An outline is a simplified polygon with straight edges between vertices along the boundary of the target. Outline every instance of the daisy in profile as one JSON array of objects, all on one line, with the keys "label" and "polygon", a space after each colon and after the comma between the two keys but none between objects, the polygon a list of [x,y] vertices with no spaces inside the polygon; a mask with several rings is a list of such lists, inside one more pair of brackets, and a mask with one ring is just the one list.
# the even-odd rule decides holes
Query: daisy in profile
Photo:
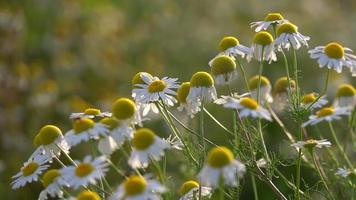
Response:
[{"label": "daisy in profile", "polygon": [[24,166],[20,169],[22,170],[12,177],[12,179],[14,179],[11,184],[12,185],[12,189],[17,189],[24,186],[28,183],[38,181],[39,177],[43,172],[49,168],[49,165],[45,164],[49,161],[48,157],[44,156],[34,156],[36,157],[31,157],[28,161],[24,163]]},{"label": "daisy in profile", "polygon": [[84,190],[82,191],[75,197],[68,198],[68,200],[101,200],[101,197],[96,192],[88,190]]},{"label": "daisy in profile", "polygon": [[318,94],[311,92],[313,93],[309,93],[302,96],[301,101],[302,106],[306,107],[304,108],[308,108],[310,107],[312,109],[320,108],[324,106],[328,103],[328,101],[325,96],[320,97],[317,101],[317,97],[318,98],[316,95]]},{"label": "daisy in profile", "polygon": [[259,21],[250,23],[251,28],[255,28],[255,32],[259,32],[262,30],[267,30],[271,25],[276,26],[274,25],[281,24],[289,21],[287,20],[285,20],[283,16],[279,13],[268,13],[264,20],[265,21]]},{"label": "daisy in profile", "polygon": [[246,168],[244,164],[237,160],[235,160],[233,154],[228,148],[220,146],[221,147],[215,147],[209,151],[206,162],[203,168],[198,175],[200,182],[208,186],[211,186],[216,189],[219,185],[219,180],[223,180],[225,185],[234,186],[238,186],[238,180],[243,177],[246,171]]},{"label": "daisy in profile", "polygon": [[132,140],[132,144],[133,148],[130,157],[128,161],[129,165],[133,168],[146,168],[151,160],[151,159],[157,161],[161,159],[161,158],[164,154],[164,150],[170,148],[170,144],[166,141],[162,139],[155,135],[155,133],[151,130],[147,128],[141,128],[136,131]]},{"label": "daisy in profile", "polygon": [[100,118],[107,117],[111,117],[112,114],[109,112],[102,112],[98,109],[93,108],[89,108],[82,112],[76,113],[72,113],[69,118],[72,119],[84,118],[88,118],[92,119],[96,117],[102,117]]},{"label": "daisy in profile", "polygon": [[253,42],[250,49],[250,53],[246,57],[249,62],[253,57],[257,62],[267,61],[270,63],[277,60],[274,47],[274,40],[271,34],[265,31],[261,31],[256,33],[253,39]]},{"label": "daisy in profile", "polygon": [[42,177],[42,182],[45,189],[41,191],[41,192],[38,199],[40,200],[44,200],[48,198],[48,196],[52,198],[57,198],[55,197],[62,198],[63,198],[63,192],[61,189],[62,186],[68,186],[65,182],[61,177],[61,174],[59,170],[55,169],[51,169],[47,171],[46,171]]},{"label": "daisy in profile", "polygon": [[[198,199],[199,193],[199,187],[200,187],[199,183],[193,180],[189,180],[189,181],[184,182],[180,188],[180,192],[181,198],[180,196],[179,200],[191,200]],[[210,198],[212,191],[213,190],[209,187],[206,187],[202,186],[201,189],[201,196]]]},{"label": "daisy in profile", "polygon": [[301,46],[305,46],[308,47],[308,45],[307,41],[310,40],[310,37],[302,35],[302,34],[298,32],[298,27],[291,23],[287,22],[282,24],[277,27],[277,37],[275,41],[275,45],[279,48],[283,48],[289,50],[290,46],[291,46],[296,50],[300,48]]},{"label": "daisy in profile", "polygon": [[211,72],[214,77],[215,81],[217,85],[226,85],[230,84],[232,80],[236,79],[237,75],[235,59],[232,57],[225,55],[219,55],[212,60],[211,67]]},{"label": "daisy in profile", "polygon": [[73,129],[69,131],[65,134],[65,139],[68,143],[70,147],[75,146],[82,142],[86,142],[90,140],[91,139],[96,139],[96,140],[100,138],[100,136],[106,136],[109,132],[108,127],[107,129],[106,125],[100,123],[96,123],[92,120],[88,118],[80,118],[82,119],[77,119],[73,121]]},{"label": "daisy in profile", "polygon": [[122,127],[124,125],[128,126],[133,125],[137,125],[142,126],[141,119],[141,117],[138,111],[138,109],[135,103],[131,99],[125,98],[119,98],[113,103],[112,108],[113,117],[117,119]]},{"label": "daisy in profile", "polygon": [[150,176],[145,176],[133,175],[128,178],[122,183],[120,184],[118,188],[109,199],[112,200],[119,200],[117,199],[124,200],[158,200],[162,198],[159,196],[167,190],[162,184],[155,180]]},{"label": "daisy in profile", "polygon": [[319,140],[315,140],[311,139],[312,140],[303,141],[299,141],[290,145],[293,147],[300,148],[298,149],[305,147],[303,148],[310,149],[308,150],[315,148],[313,147],[322,148],[326,147],[327,148],[331,146],[331,142],[326,139]]},{"label": "daisy in profile", "polygon": [[310,116],[308,121],[302,124],[303,127],[310,125],[314,125],[320,122],[325,121],[332,122],[330,121],[336,120],[340,120],[344,114],[346,116],[351,114],[351,112],[349,108],[335,107],[325,107],[316,112],[316,114]]},{"label": "daisy in profile", "polygon": [[181,111],[185,110],[188,115],[192,118],[194,117],[194,115],[200,111],[200,102],[192,102],[188,103],[187,101],[187,97],[189,93],[190,89],[190,82],[183,82],[177,91],[177,98],[180,105],[178,108],[179,111]]},{"label": "daisy in profile", "polygon": [[345,66],[349,68],[352,74],[352,76],[356,76],[355,70],[356,66],[356,56],[352,54],[352,50],[346,47],[344,47],[338,43],[334,42],[330,42],[332,43],[329,43],[325,46],[318,46],[313,49],[308,51],[310,55],[311,58],[319,60],[318,61],[319,67],[322,68],[326,66],[329,69],[333,69],[339,73],[343,72],[342,71],[343,66]]},{"label": "daisy in profile", "polygon": [[352,85],[348,84],[343,84],[338,88],[334,102],[334,106],[337,107],[347,107],[354,108],[356,105],[356,91],[354,87]]},{"label": "daisy in profile", "polygon": [[273,96],[274,100],[273,104],[273,108],[278,111],[282,111],[287,105],[289,100],[289,94],[293,91],[295,90],[296,84],[294,80],[289,80],[289,82],[287,77],[280,77],[275,83],[273,89]]},{"label": "daisy in profile", "polygon": [[76,161],[77,165],[78,166],[68,166],[64,168],[63,167],[60,171],[63,177],[63,180],[69,184],[69,185],[75,189],[77,189],[82,186],[86,187],[90,184],[96,184],[97,180],[101,179],[108,170],[108,163],[106,163],[106,158],[105,156],[101,156],[94,159],[91,158],[91,156],[86,156],[83,161],[84,162],[80,162]]},{"label": "daisy in profile", "polygon": [[208,103],[214,101],[217,97],[216,89],[215,89],[214,85],[214,81],[210,74],[206,72],[197,72],[191,77],[190,84],[190,88],[188,96],[186,98],[187,102],[191,104],[195,104],[205,102],[203,103]]},{"label": "daisy in profile", "polygon": [[261,76],[257,75],[251,78],[250,78],[248,83],[251,91],[251,96],[252,98],[257,100],[258,98],[258,91],[259,83],[261,80],[260,87],[260,103],[263,104],[266,102],[270,103],[273,102],[273,99],[271,94],[272,88],[271,84],[268,78],[264,76]]},{"label": "daisy in profile", "polygon": [[349,170],[345,167],[341,168],[338,168],[335,174],[336,175],[340,176],[344,178],[346,178],[352,175],[356,175],[356,169],[352,170],[354,171],[350,170]]}]

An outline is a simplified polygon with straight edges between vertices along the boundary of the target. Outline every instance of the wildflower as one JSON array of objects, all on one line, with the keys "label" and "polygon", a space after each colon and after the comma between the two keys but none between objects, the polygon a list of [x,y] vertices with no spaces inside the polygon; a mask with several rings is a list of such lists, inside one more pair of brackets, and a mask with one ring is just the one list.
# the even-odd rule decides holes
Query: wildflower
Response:
[{"label": "wildflower", "polygon": [[210,74],[206,72],[197,72],[191,77],[190,84],[190,88],[188,96],[186,98],[187,102],[191,104],[195,104],[205,102],[210,102],[216,99],[217,95],[216,90],[214,86],[214,81]]},{"label": "wildflower", "polygon": [[110,132],[110,134],[109,134],[115,141],[119,148],[125,141],[130,140],[133,138],[134,129],[132,127],[125,125],[127,124],[120,125],[118,120],[117,120],[113,118],[105,118],[101,120],[100,123],[104,124],[109,128]]},{"label": "wildflower", "polygon": [[288,22],[288,20],[285,20],[283,16],[279,13],[268,13],[264,20],[265,21],[259,21],[250,23],[251,28],[257,27],[255,29],[256,32],[260,32],[262,30],[267,30],[269,26],[274,25],[274,26],[278,24],[282,24],[283,23]]},{"label": "wildflower", "polygon": [[109,112],[102,112],[98,109],[93,108],[89,108],[82,112],[76,113],[72,113],[69,118],[72,119],[84,118],[88,118],[92,119],[96,117],[111,117],[112,114]]},{"label": "wildflower", "polygon": [[314,115],[312,115],[310,116],[308,121],[302,124],[303,127],[310,125],[314,125],[320,122],[324,121],[328,121],[328,122],[341,119],[342,115],[350,115],[351,113],[350,109],[349,108],[333,107],[325,107],[321,109]]},{"label": "wildflower", "polygon": [[346,47],[341,46],[340,44],[335,42],[330,42],[332,43],[329,43],[325,46],[318,46],[313,49],[308,51],[310,55],[311,58],[319,60],[318,61],[319,67],[322,68],[325,66],[329,69],[333,69],[339,73],[343,72],[342,71],[343,66],[349,67],[350,70],[352,74],[352,76],[356,76],[356,56],[352,54],[352,50]]},{"label": "wildflower", "polygon": [[183,146],[184,146],[182,142],[179,138],[180,137],[174,136],[172,134],[166,139],[162,139],[165,141],[170,144],[170,145],[172,149],[181,150],[179,151],[183,150]]},{"label": "wildflower", "polygon": [[[261,76],[257,75],[249,79],[249,87],[251,91],[251,97],[257,100],[258,95],[258,91],[259,83],[260,83],[260,90],[259,88],[260,95],[259,100],[260,98],[260,103],[263,104],[266,102],[270,103],[274,101],[273,100],[271,93],[272,88],[271,85],[270,81],[265,76]],[[261,81],[261,83],[259,82]]]},{"label": "wildflower", "polygon": [[213,75],[215,79],[217,85],[226,85],[230,83],[231,83],[231,81],[235,79],[237,75],[236,66],[236,62],[235,64],[234,58],[225,55],[221,55],[216,57],[212,60],[211,67],[211,72]]},{"label": "wildflower", "polygon": [[275,45],[279,48],[283,48],[289,50],[290,46],[297,50],[298,49],[303,45],[307,47],[308,47],[308,45],[307,41],[310,40],[310,37],[302,35],[302,34],[298,32],[298,27],[291,23],[287,22],[282,24],[278,26],[277,31],[277,37],[275,41]]},{"label": "wildflower", "polygon": [[132,141],[133,151],[132,149],[131,155],[128,161],[129,165],[133,168],[145,168],[148,166],[150,159],[157,161],[164,155],[164,149],[170,148],[170,144],[166,141],[162,139],[155,135],[155,134],[152,130],[145,128],[141,128],[135,132]]},{"label": "wildflower", "polygon": [[352,85],[348,84],[343,84],[338,88],[334,102],[334,106],[337,107],[348,107],[352,108],[355,107],[356,103],[356,91],[354,87]]},{"label": "wildflower", "polygon": [[105,156],[101,156],[94,159],[91,158],[91,156],[86,156],[83,161],[84,162],[80,162],[76,161],[77,165],[78,166],[68,166],[64,168],[62,168],[60,172],[62,173],[63,177],[63,178],[69,185],[75,189],[77,189],[82,186],[86,187],[90,184],[96,184],[96,180],[100,179],[104,177],[104,173],[108,171],[108,165],[106,162],[106,158]]},{"label": "wildflower", "polygon": [[138,109],[135,103],[131,100],[127,98],[118,98],[114,103],[112,107],[112,109],[113,117],[114,117],[119,121],[120,125],[127,125],[125,126],[133,125],[138,124],[136,125],[142,126],[141,119],[141,117],[138,111]]},{"label": "wildflower", "polygon": [[123,182],[113,194],[110,198],[110,200],[115,200],[119,199],[126,200],[156,200],[160,199],[160,194],[165,192],[166,188],[157,181],[153,179],[149,176],[141,177],[143,176],[134,175],[132,176],[131,176]]},{"label": "wildflower", "polygon": [[[180,189],[180,195],[182,195],[179,200],[189,200],[198,199],[199,191],[199,187],[200,187],[199,183],[193,180],[190,180],[183,183]],[[207,196],[210,198],[212,190],[210,187],[203,187],[202,185],[201,190],[201,196],[203,197]]]},{"label": "wildflower", "polygon": [[14,179],[11,184],[12,185],[12,189],[16,189],[24,186],[28,183],[30,183],[34,181],[38,181],[39,176],[50,166],[45,164],[49,161],[48,157],[44,156],[36,156],[34,157],[30,157],[30,159],[26,162],[25,162],[23,167],[22,167],[20,172],[19,172],[11,178]]},{"label": "wildflower", "polygon": [[247,97],[243,98],[241,98],[235,106],[236,109],[240,110],[240,117],[242,118],[250,116],[254,118],[260,118],[265,119],[269,121],[273,121],[272,120],[270,113],[264,108],[258,105],[258,104],[254,99]]},{"label": "wildflower", "polygon": [[345,167],[341,168],[338,168],[335,174],[336,175],[340,176],[344,178],[346,178],[352,175],[356,175],[356,169],[352,170],[354,171],[350,170],[349,170]]},{"label": "wildflower", "polygon": [[300,148],[304,147],[310,150],[314,148],[314,147],[321,148],[325,147],[329,147],[331,146],[331,142],[325,139],[320,140],[316,140],[310,139],[312,140],[303,141],[299,141],[290,145],[293,147]]},{"label": "wildflower", "polygon": [[271,34],[265,31],[260,31],[262,32],[257,32],[254,37],[253,42],[250,49],[250,53],[246,57],[249,62],[252,58],[260,62],[264,61],[268,61],[270,63],[277,60],[276,53],[275,55],[274,48],[274,42],[273,38]]},{"label": "wildflower", "polygon": [[325,96],[320,97],[317,101],[317,98],[316,93],[309,93],[304,95],[303,95],[301,99],[301,103],[305,108],[309,108],[310,107],[311,109],[320,108],[327,104],[328,102],[328,101]]},{"label": "wildflower", "polygon": [[277,80],[274,85],[273,90],[273,96],[274,100],[273,104],[273,108],[278,111],[282,111],[286,106],[288,102],[289,98],[289,94],[291,91],[289,90],[295,90],[296,84],[294,80],[289,80],[289,82],[287,77],[282,77],[278,79]]},{"label": "wildflower", "polygon": [[96,123],[92,120],[88,118],[80,118],[82,119],[78,119],[74,120],[73,125],[73,129],[69,131],[65,134],[65,138],[68,143],[71,147],[76,145],[84,141],[85,142],[89,141],[89,139],[96,139],[96,140],[100,138],[100,136],[104,136],[108,134],[110,132],[109,131],[105,125],[100,123]]},{"label": "wildflower", "polygon": [[232,108],[236,109],[236,105],[239,101],[240,99],[244,97],[248,97],[250,95],[249,93],[245,93],[241,95],[236,94],[238,93],[233,93],[232,96],[228,96],[222,95],[221,98],[215,100],[214,103],[218,104],[219,105],[223,105],[223,107],[228,108]]},{"label": "wildflower", "polygon": [[61,174],[59,170],[55,169],[51,169],[51,170],[46,171],[42,177],[42,182],[45,189],[41,191],[41,192],[38,199],[40,200],[44,200],[48,198],[49,195],[52,198],[57,198],[55,197],[62,198],[63,196],[63,192],[61,189],[62,186],[68,186],[66,182],[61,178]]},{"label": "wildflower", "polygon": [[237,160],[235,160],[233,154],[228,148],[219,146],[221,147],[215,147],[208,152],[208,156],[205,164],[203,168],[200,172],[198,176],[202,184],[206,184],[207,186],[211,186],[216,189],[219,185],[219,180],[223,180],[225,185],[236,186],[238,185],[238,179],[242,178],[246,170],[245,165]]},{"label": "wildflower", "polygon": [[101,200],[100,196],[95,192],[89,190],[85,190],[83,191],[82,191],[78,194],[76,198],[70,198],[70,200],[75,200],[73,199],[78,200]]},{"label": "wildflower", "polygon": [[192,102],[188,103],[187,101],[187,97],[189,93],[190,89],[190,82],[183,82],[177,91],[177,98],[180,105],[178,108],[179,111],[181,111],[185,110],[188,115],[192,118],[194,117],[194,114],[198,113],[200,110],[200,102]]}]

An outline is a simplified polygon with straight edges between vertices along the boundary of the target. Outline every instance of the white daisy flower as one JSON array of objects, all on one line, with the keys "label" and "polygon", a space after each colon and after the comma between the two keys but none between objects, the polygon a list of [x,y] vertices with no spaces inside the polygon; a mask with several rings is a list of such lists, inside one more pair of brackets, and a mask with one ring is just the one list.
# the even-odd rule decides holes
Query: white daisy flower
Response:
[{"label": "white daisy flower", "polygon": [[251,28],[255,28],[255,32],[259,32],[262,30],[267,30],[269,26],[274,25],[281,24],[289,21],[287,20],[285,20],[283,16],[279,13],[268,13],[264,20],[265,21],[259,21],[250,23]]},{"label": "white daisy flower", "polygon": [[[338,168],[335,174],[336,175],[340,176],[344,178],[346,178],[352,174],[352,171],[349,170],[345,167],[341,168]],[[354,174],[356,171],[355,169]]]},{"label": "white daisy flower", "polygon": [[22,170],[11,178],[15,180],[11,181],[12,189],[17,189],[24,186],[28,183],[30,183],[34,181],[38,181],[39,176],[46,170],[48,169],[49,165],[46,165],[47,162],[49,162],[48,157],[44,156],[34,156],[36,157],[31,157],[28,161],[24,163],[24,166],[20,169]]},{"label": "white daisy flower", "polygon": [[273,98],[271,94],[272,88],[271,84],[268,78],[264,76],[262,76],[256,75],[249,79],[249,87],[251,92],[251,96],[252,98],[257,100],[258,94],[259,81],[261,81],[260,86],[260,104],[264,104],[265,102],[270,103],[274,102],[273,101]]},{"label": "white daisy flower", "polygon": [[192,118],[194,117],[194,115],[200,111],[200,102],[192,102],[188,103],[187,101],[187,97],[189,93],[190,89],[190,82],[183,82],[177,91],[177,98],[180,105],[177,109],[180,111],[181,111],[185,110],[188,115]]},{"label": "white daisy flower", "polygon": [[190,84],[190,88],[188,96],[187,95],[186,100],[189,104],[194,105],[196,105],[202,103],[202,102],[207,103],[214,101],[217,97],[216,89],[215,89],[214,85],[214,81],[210,74],[206,72],[197,72],[191,77]]},{"label": "white daisy flower", "polygon": [[169,134],[169,137],[165,139],[162,140],[164,140],[168,143],[169,143],[172,149],[175,149],[180,151],[183,150],[184,145],[183,144],[182,142],[178,137],[171,134],[170,136]]},{"label": "white daisy flower", "polygon": [[350,109],[349,108],[335,107],[325,107],[321,109],[314,115],[312,115],[310,116],[308,121],[302,124],[303,127],[310,125],[314,125],[318,123],[323,121],[327,121],[329,122],[335,120],[340,120],[343,114],[344,115],[350,115],[351,113]]},{"label": "white daisy flower", "polygon": [[343,72],[342,71],[343,66],[345,66],[349,68],[352,74],[352,76],[356,76],[356,56],[352,54],[352,50],[346,47],[341,46],[340,44],[335,42],[331,42],[325,46],[319,46],[313,49],[308,51],[310,55],[311,58],[319,60],[318,61],[319,67],[322,68],[325,66],[329,69],[333,69],[339,73]]},{"label": "white daisy flower", "polygon": [[241,95],[236,94],[238,93],[233,93],[232,96],[228,96],[222,95],[220,98],[215,100],[214,103],[218,104],[219,105],[223,105],[223,107],[228,108],[232,108],[236,109],[236,105],[239,101],[242,98],[251,96],[250,95],[250,93],[245,93]]},{"label": "white daisy flower", "polygon": [[[141,88],[136,85],[140,84],[145,84],[145,83],[141,77],[142,75],[145,76],[149,76],[152,80],[153,78],[154,77],[150,74],[146,72],[139,72],[135,74],[132,79],[131,84],[132,82],[133,89]],[[135,100],[137,95],[133,90],[132,92],[132,96]]]},{"label": "white daisy flower", "polygon": [[92,160],[91,156],[86,156],[83,161],[84,162],[80,162],[76,161],[77,165],[78,166],[68,166],[64,168],[61,169],[61,173],[63,177],[63,178],[69,185],[75,189],[77,189],[82,186],[86,187],[90,184],[96,184],[97,180],[102,178],[104,175],[108,170],[108,163],[106,163],[106,158],[105,156],[101,156],[96,158]]},{"label": "white daisy flower", "polygon": [[289,82],[287,77],[282,77],[278,79],[277,80],[274,85],[273,90],[273,98],[274,100],[272,105],[274,110],[278,111],[279,112],[283,110],[288,104],[289,100],[289,96],[290,92],[295,90],[296,84],[294,80],[289,80]]},{"label": "white daisy flower", "polygon": [[159,161],[164,154],[164,150],[170,148],[170,144],[166,141],[162,139],[155,135],[155,134],[152,130],[145,128],[141,128],[134,133],[134,136],[132,140],[132,144],[133,148],[130,157],[128,161],[129,165],[133,168],[146,168],[148,165],[151,159]]},{"label": "white daisy flower", "polygon": [[100,118],[107,117],[111,117],[112,113],[108,112],[102,112],[98,109],[92,108],[88,108],[83,112],[75,113],[71,113],[69,118],[72,119],[84,118],[88,118],[92,119],[96,117],[102,117]]},{"label": "white daisy flower", "polygon": [[124,125],[128,126],[133,125],[137,125],[142,126],[142,122],[140,114],[136,105],[133,101],[127,98],[118,98],[113,104],[112,109],[113,117],[117,119],[119,121],[120,125]]},{"label": "white daisy flower", "polygon": [[70,197],[64,200],[101,200],[101,198],[98,193],[97,193],[93,191],[88,190],[84,190],[82,191],[75,197]]},{"label": "white daisy flower", "polygon": [[317,101],[317,94],[315,93],[309,93],[304,95],[303,95],[301,99],[301,103],[305,108],[309,108],[310,107],[312,109],[320,108],[324,106],[328,103],[328,101],[325,96],[320,97]]},{"label": "white daisy flower", "polygon": [[331,142],[326,139],[318,140],[314,140],[310,139],[312,140],[303,141],[299,141],[290,145],[293,147],[299,148],[299,149],[303,147],[309,149],[313,149],[315,147],[320,148],[329,147],[331,146]]},{"label": "white daisy flower", "polygon": [[246,59],[249,61],[253,58],[259,62],[266,61],[270,63],[277,60],[276,54],[275,53],[274,42],[273,38],[271,34],[265,31],[260,31],[262,32],[257,32],[254,37],[253,42],[250,49],[250,53],[247,55]]},{"label": "white daisy flower", "polygon": [[348,84],[342,84],[338,89],[333,105],[336,107],[345,107],[354,108],[356,105],[356,91],[354,87],[352,85]]},{"label": "white daisy flower", "polygon": [[203,168],[198,175],[200,182],[208,186],[211,186],[216,189],[219,185],[219,180],[223,180],[225,185],[234,186],[238,186],[238,180],[243,177],[246,171],[245,165],[239,161],[234,159],[232,152],[228,148],[224,147],[215,147],[209,151],[206,163]]},{"label": "white daisy flower", "polygon": [[275,44],[279,49],[282,48],[289,50],[290,46],[297,50],[298,49],[302,46],[304,46],[308,47],[308,45],[307,41],[310,40],[310,37],[302,35],[302,34],[298,32],[298,27],[291,23],[286,22],[288,23],[284,23],[277,28],[277,37],[275,41]]},{"label": "white daisy flower", "polygon": [[161,199],[160,194],[164,193],[167,189],[161,184],[157,181],[153,179],[149,176],[141,177],[143,176],[133,175],[126,179],[118,188],[109,199],[112,200],[119,200],[117,199],[124,200],[159,200]]},{"label": "white daisy flower", "polygon": [[100,136],[105,136],[109,133],[109,129],[105,125],[100,123],[96,123],[92,120],[88,118],[80,118],[82,119],[78,119],[74,120],[73,125],[73,129],[69,131],[65,134],[65,139],[68,143],[70,147],[75,146],[84,141],[85,142],[89,141],[91,139],[99,140]]},{"label": "white daisy flower", "polygon": [[41,200],[47,200],[49,195],[51,198],[57,198],[55,197],[62,198],[63,198],[63,192],[61,189],[62,186],[68,186],[68,184],[61,178],[61,174],[59,170],[55,169],[51,169],[44,173],[44,174],[42,177],[42,182],[45,189],[41,191],[41,192],[38,199]]},{"label": "white daisy flower", "polygon": [[219,55],[213,59],[210,66],[211,68],[211,72],[214,77],[215,81],[217,85],[226,85],[228,84],[237,77],[237,73],[235,59],[236,58],[225,55]]},{"label": "white daisy flower", "polygon": [[[191,180],[183,183],[180,189],[181,198],[180,196],[179,200],[191,200],[198,199],[199,193],[199,187],[200,187],[199,183],[193,180]],[[213,188],[201,186],[201,196],[210,198],[210,197],[212,193],[212,189]]]}]

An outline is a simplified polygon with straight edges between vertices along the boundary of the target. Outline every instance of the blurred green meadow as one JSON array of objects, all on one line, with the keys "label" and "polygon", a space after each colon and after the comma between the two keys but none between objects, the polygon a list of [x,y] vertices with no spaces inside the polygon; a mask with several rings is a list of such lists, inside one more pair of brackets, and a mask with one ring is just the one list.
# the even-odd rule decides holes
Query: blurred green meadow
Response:
[{"label": "blurred green meadow", "polygon": [[[254,32],[249,26],[250,22],[262,20],[267,12],[279,12],[298,26],[301,33],[311,37],[309,45],[313,47],[335,41],[356,50],[356,0],[213,0],[199,1],[181,0],[177,1],[157,0],[146,1],[142,0],[99,0],[0,0],[0,199],[36,199],[42,188],[41,184],[35,183],[14,191],[10,187],[11,177],[18,171],[34,149],[32,142],[34,136],[44,124],[53,124],[59,126],[64,133],[72,127],[68,117],[70,113],[82,111],[89,107],[97,107],[104,111],[109,111],[112,103],[117,97],[128,97],[131,93],[131,77],[139,71],[145,71],[160,77],[166,76],[179,78],[181,82],[189,80],[191,75],[198,70],[209,71],[207,63],[218,51],[218,43],[223,36],[231,35],[237,37],[243,45],[250,46]],[[303,72],[301,76],[301,86],[308,92],[320,92],[325,78],[326,71],[319,68],[314,60],[309,59],[306,48],[298,51],[298,63]],[[280,128],[272,122],[266,129],[265,136],[268,148],[274,150],[278,156],[285,157],[292,156],[284,150],[287,144]],[[342,83],[355,83],[347,72],[341,75],[332,72],[328,96],[333,97],[336,87]],[[176,181],[177,187],[190,176],[189,169],[171,164],[169,174]],[[283,63],[279,61],[266,67],[264,73],[272,82],[285,74]],[[215,124],[207,122],[208,137],[222,145],[226,142],[225,134]],[[219,119],[227,124],[231,124],[225,110],[210,104],[208,108]],[[151,121],[148,125],[162,135],[168,135],[168,131],[161,119]],[[258,182],[259,192],[264,199],[273,199],[274,195],[262,182]],[[253,193],[247,176],[241,199],[253,199]],[[249,64],[245,63],[249,77],[257,74],[258,64],[254,61]],[[307,177],[306,182],[311,186],[318,178],[314,172],[310,174],[305,169],[303,177]],[[233,87],[240,92],[245,92],[242,80],[240,76]],[[226,93],[225,88],[218,88],[219,95]],[[168,155],[168,161],[175,160],[173,153]],[[182,120],[189,121],[188,117],[181,115]],[[294,170],[293,165],[282,170]],[[341,140],[346,139],[346,135],[340,135]]]}]

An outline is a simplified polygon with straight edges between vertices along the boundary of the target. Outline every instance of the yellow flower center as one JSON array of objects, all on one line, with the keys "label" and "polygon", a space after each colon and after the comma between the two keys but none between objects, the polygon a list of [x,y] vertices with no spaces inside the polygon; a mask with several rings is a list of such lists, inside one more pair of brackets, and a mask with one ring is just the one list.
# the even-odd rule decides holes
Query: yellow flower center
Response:
[{"label": "yellow flower center", "polygon": [[212,63],[211,70],[212,74],[217,75],[223,74],[227,74],[235,70],[236,68],[236,64],[232,58],[228,56],[223,55],[215,58],[214,59]]},{"label": "yellow flower center", "polygon": [[[289,88],[294,89],[296,84],[294,80],[289,80],[289,81],[288,83],[288,78],[286,77],[282,77],[280,78],[275,82],[274,89],[274,93],[279,93],[286,92]],[[290,87],[289,85],[290,83]]]},{"label": "yellow flower center", "polygon": [[52,183],[53,183],[54,180],[61,175],[59,171],[60,170],[55,169],[51,169],[44,173],[44,175],[42,177],[43,185],[45,188]]},{"label": "yellow flower center", "polygon": [[233,161],[234,157],[232,153],[228,148],[224,147],[215,147],[209,151],[208,154],[207,161],[210,166],[216,168],[221,168],[229,164]]},{"label": "yellow flower center", "polygon": [[335,111],[333,107],[326,107],[322,109],[317,112],[316,114],[318,118],[328,116],[334,113],[334,111]]},{"label": "yellow flower center", "polygon": [[314,93],[310,93],[305,95],[302,97],[302,103],[306,104],[313,103],[316,99],[316,97]]},{"label": "yellow flower center", "polygon": [[101,200],[100,196],[95,192],[89,191],[84,191],[80,192],[76,198],[76,200]]},{"label": "yellow flower center", "polygon": [[313,149],[317,144],[318,143],[314,140],[310,139],[309,141],[308,139],[304,145],[305,148],[309,149]]},{"label": "yellow flower center", "polygon": [[165,82],[161,80],[155,80],[157,81],[153,81],[148,87],[148,91],[151,93],[153,93],[162,92],[166,87],[167,86]]},{"label": "yellow flower center", "polygon": [[101,123],[108,126],[109,130],[112,130],[116,128],[117,126],[118,128],[119,123],[116,119],[112,118],[105,118],[101,120],[100,119],[100,123]]},{"label": "yellow flower center", "polygon": [[38,134],[39,135],[39,139],[41,143],[41,144],[46,145],[53,143],[58,137],[62,136],[62,132],[61,131],[58,127],[51,125],[47,125],[43,127],[42,127]]},{"label": "yellow flower center", "polygon": [[40,136],[38,133],[34,138],[33,143],[34,147],[38,147],[42,144],[41,141]]},{"label": "yellow flower center", "polygon": [[264,20],[265,21],[273,21],[282,20],[285,18],[279,13],[268,13]]},{"label": "yellow flower center", "polygon": [[94,122],[93,120],[85,118],[81,119],[76,119],[73,123],[73,128],[75,133],[78,134],[79,134],[89,129],[93,128],[95,123]]},{"label": "yellow flower center", "polygon": [[261,31],[257,33],[256,33],[253,39],[253,41],[256,45],[257,44],[264,46],[271,44],[273,42],[273,38],[271,34],[266,31]]},{"label": "yellow flower center", "polygon": [[335,42],[334,42],[327,44],[325,47],[324,52],[328,57],[336,59],[340,59],[344,57],[344,48],[339,44]]},{"label": "yellow flower center", "polygon": [[98,115],[102,112],[98,109],[93,108],[89,108],[85,110],[84,113],[84,114],[89,115]]},{"label": "yellow flower center", "polygon": [[356,91],[354,87],[352,85],[348,84],[345,84],[341,85],[338,89],[338,90],[336,94],[337,97],[349,97],[354,96],[356,95]]},{"label": "yellow flower center", "polygon": [[180,189],[180,194],[183,195],[187,194],[190,191],[194,188],[199,188],[199,186],[198,182],[191,180],[189,181],[184,182]]},{"label": "yellow flower center", "polygon": [[252,110],[256,110],[258,107],[258,103],[253,99],[248,97],[244,97],[246,98],[242,98],[240,101],[240,104],[247,108]]},{"label": "yellow flower center", "polygon": [[210,87],[214,85],[214,81],[210,74],[206,72],[202,72],[202,71],[200,72],[196,72],[191,78],[190,82],[192,87]]},{"label": "yellow flower center", "polygon": [[132,143],[135,148],[139,150],[144,150],[151,146],[154,143],[155,139],[155,133],[151,130],[147,128],[141,128],[134,133],[134,137],[133,138]]},{"label": "yellow flower center", "polygon": [[222,38],[219,44],[219,49],[220,51],[224,51],[230,48],[238,45],[239,43],[238,39],[232,36],[227,36]]},{"label": "yellow flower center", "polygon": [[81,163],[76,167],[75,172],[76,176],[81,177],[85,177],[90,174],[94,171],[94,166],[93,168],[92,164],[88,163]]},{"label": "yellow flower center", "polygon": [[283,24],[279,26],[278,25],[277,32],[277,36],[279,36],[283,33],[287,33],[291,34],[293,33],[297,33],[298,27],[291,23],[285,23]]},{"label": "yellow flower center", "polygon": [[186,99],[189,93],[190,87],[190,82],[184,82],[184,84],[183,82],[179,88],[178,87],[177,94],[177,98],[180,103],[186,103]]},{"label": "yellow flower center", "polygon": [[261,83],[261,87],[265,86],[269,86],[271,85],[269,80],[265,76],[261,76],[262,77],[260,78],[259,78],[260,76],[256,75],[256,76],[253,77],[249,79],[249,87],[252,91],[253,90],[258,88],[260,79],[261,79]]},{"label": "yellow flower center", "polygon": [[145,191],[147,184],[146,180],[143,177],[135,175],[130,177],[124,182],[124,184],[125,194],[128,196],[134,196],[142,193]]},{"label": "yellow flower center", "polygon": [[[142,80],[141,75],[143,72],[140,72],[136,73],[132,79],[132,85],[139,84],[144,84],[146,83]],[[148,73],[147,73],[146,74],[152,78],[154,77],[150,74]]]},{"label": "yellow flower center", "polygon": [[124,120],[129,119],[133,117],[136,111],[136,107],[135,103],[131,100],[127,98],[120,98],[116,100],[112,107],[112,112],[114,117],[120,120]]},{"label": "yellow flower center", "polygon": [[31,175],[38,169],[39,165],[35,162],[30,162],[32,163],[29,163],[25,166],[22,168],[22,172],[23,176],[26,176],[24,177]]}]

